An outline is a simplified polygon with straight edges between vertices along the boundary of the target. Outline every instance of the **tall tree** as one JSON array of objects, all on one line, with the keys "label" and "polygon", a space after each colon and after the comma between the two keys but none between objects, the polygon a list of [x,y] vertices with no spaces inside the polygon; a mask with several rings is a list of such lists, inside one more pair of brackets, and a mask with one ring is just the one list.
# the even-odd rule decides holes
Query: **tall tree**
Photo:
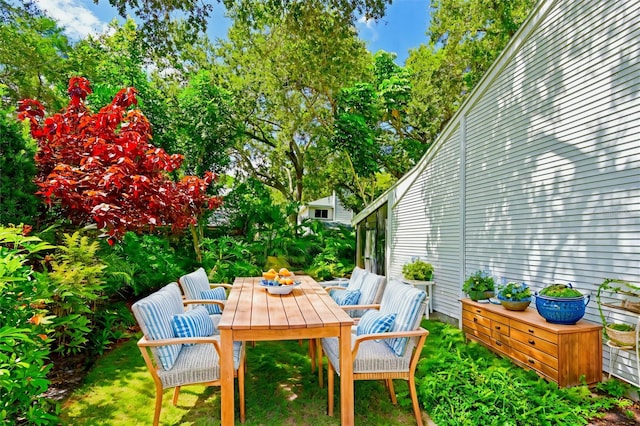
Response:
[{"label": "tall tree", "polygon": [[85,99],[91,91],[88,80],[77,77],[70,80],[68,92],[71,99],[67,109],[46,119],[44,109],[38,101],[28,99],[21,102],[19,118],[29,120],[33,137],[38,141],[37,164],[39,193],[48,205],[59,204],[74,224],[94,223],[114,238],[119,238],[128,230],[135,230],[147,226],[171,225],[176,232],[196,223],[204,209],[217,207],[221,202],[217,197],[210,197],[205,193],[214,176],[209,172],[203,180],[193,176],[186,176],[176,183],[167,174],[180,167],[183,157],[177,154],[170,155],[150,143],[150,124],[141,111],[129,108],[136,103],[134,88],[122,89],[109,104],[93,115],[85,106]]},{"label": "tall tree", "polygon": [[[146,48],[159,51],[170,52],[174,50],[177,42],[175,27],[177,17],[182,18],[182,40],[194,42],[200,34],[206,32],[208,19],[213,12],[222,13],[222,6],[217,12],[213,3],[196,0],[107,0],[110,4],[116,8],[122,17],[127,17],[128,12],[132,12],[142,24],[141,32],[145,35],[144,44]],[[261,25],[264,12],[276,16],[311,0],[217,0],[218,5],[223,5],[229,10],[235,10],[236,17],[251,25],[256,24]],[[351,22],[358,16],[364,16],[371,19],[378,19],[384,15],[386,5],[390,4],[392,0],[313,0],[313,2],[338,11],[340,15]],[[94,0],[95,4],[101,0]]]},{"label": "tall tree", "polygon": [[243,170],[248,171],[250,175],[278,191],[289,201],[304,201],[307,181],[314,178],[306,172],[307,168],[315,169],[317,164],[325,164],[325,159],[306,155],[311,147],[326,144],[332,132],[336,99],[340,89],[365,78],[371,57],[351,26],[346,24],[336,11],[322,6],[320,1],[294,2],[282,15],[270,15],[267,9],[254,10],[254,15],[262,17],[261,26],[247,26],[242,20],[236,21],[229,34],[229,42],[224,45],[223,54],[226,73],[220,83],[226,85],[234,95],[236,106],[235,118],[243,124],[243,136],[235,146],[235,159]]},{"label": "tall tree", "polygon": [[[7,108],[0,106],[0,224],[32,224],[37,214],[41,202],[35,195],[37,188],[33,182],[36,175],[36,168],[34,160],[34,156],[36,149],[35,143],[26,133],[15,119],[14,108]],[[0,85],[0,98],[5,90]]]},{"label": "tall tree", "polygon": [[330,159],[318,173],[326,175],[327,179],[337,191],[342,204],[357,212],[374,199],[413,166],[427,148],[416,142],[411,135],[412,130],[406,121],[407,107],[411,94],[410,76],[409,71],[393,63],[396,55],[381,51],[375,54],[370,79],[342,89],[337,97],[335,115],[334,132],[325,152],[320,156]]},{"label": "tall tree", "polygon": [[51,19],[40,15],[35,8],[27,8],[29,1],[21,6],[16,6],[5,0],[0,0],[0,68],[0,83],[7,88],[5,94],[14,104],[20,99],[28,97],[37,98],[52,108],[56,109],[62,106],[64,100],[63,93],[66,64],[65,57],[71,49],[68,41],[61,28]]},{"label": "tall tree", "polygon": [[428,33],[430,40],[428,44],[411,51],[407,63],[412,72],[413,97],[410,106],[410,124],[415,129],[414,134],[417,139],[424,143],[432,142],[503,49],[533,8],[537,0],[470,0],[466,1],[452,0],[441,0],[433,3]]}]

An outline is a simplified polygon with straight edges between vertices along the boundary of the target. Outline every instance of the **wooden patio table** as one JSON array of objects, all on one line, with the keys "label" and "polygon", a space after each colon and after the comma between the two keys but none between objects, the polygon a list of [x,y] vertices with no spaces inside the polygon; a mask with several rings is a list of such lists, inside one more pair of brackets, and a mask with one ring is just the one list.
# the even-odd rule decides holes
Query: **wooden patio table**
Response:
[{"label": "wooden patio table", "polygon": [[239,277],[235,279],[218,326],[221,338],[221,425],[234,425],[234,394],[233,341],[258,341],[312,339],[325,337],[338,336],[340,340],[340,369],[341,425],[354,425],[354,402],[353,363],[351,355],[351,330],[353,320],[328,294],[315,280],[307,276],[295,276],[301,282],[289,295],[274,295],[267,292],[266,288],[260,285],[261,277]]}]

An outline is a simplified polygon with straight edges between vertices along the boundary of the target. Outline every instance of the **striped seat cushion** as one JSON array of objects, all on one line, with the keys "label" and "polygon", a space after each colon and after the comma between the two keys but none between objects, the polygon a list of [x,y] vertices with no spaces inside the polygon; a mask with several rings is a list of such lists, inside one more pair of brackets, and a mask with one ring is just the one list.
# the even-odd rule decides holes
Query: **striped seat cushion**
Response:
[{"label": "striped seat cushion", "polygon": [[[402,356],[397,356],[395,352],[386,344],[384,340],[368,340],[361,343],[359,347],[358,352],[353,364],[353,373],[360,373],[388,372],[399,371],[409,371],[412,352],[408,351]],[[322,349],[338,374],[340,374],[339,351],[339,339],[335,337],[321,339]],[[352,338],[352,347],[354,342]]]},{"label": "striped seat cushion", "polygon": [[[132,310],[137,321],[144,335],[150,340],[168,339],[176,337],[171,323],[174,315],[184,313],[181,293],[179,288],[176,283],[171,283],[154,293],[138,301],[132,305]],[[171,369],[182,347],[182,344],[153,347],[152,352],[158,364],[167,370]]]},{"label": "striped seat cushion", "polygon": [[389,314],[382,313],[376,310],[369,310],[361,317],[356,329],[356,334],[360,335],[382,333],[388,332],[390,329],[395,319],[396,315],[395,313],[387,313]]},{"label": "striped seat cushion", "polygon": [[[217,287],[217,288],[209,290],[202,291],[199,298],[207,300],[226,300],[226,291],[224,287]],[[222,313],[221,306],[214,304],[206,304],[205,307],[209,314],[213,315]]]},{"label": "striped seat cushion", "polygon": [[[390,330],[392,332],[410,331],[418,328],[422,316],[425,308],[426,292],[422,290],[396,280],[391,280],[387,285],[380,306],[380,313],[395,313],[396,317]],[[403,356],[407,347],[408,338],[393,338],[383,340],[399,356]]]},{"label": "striped seat cushion", "polygon": [[[204,307],[197,307],[184,313],[174,315],[172,319],[172,325],[176,337],[204,337],[211,336],[215,333],[214,324],[207,311]],[[191,346],[194,344],[184,344],[184,346]]]},{"label": "striped seat cushion", "polygon": [[[168,388],[190,384],[215,381],[220,379],[220,362],[218,353],[212,344],[197,344],[187,347],[183,347],[173,366],[170,370],[158,370],[158,375],[164,388]],[[234,342],[233,352],[234,367],[237,371],[239,367],[243,349],[242,342]],[[219,340],[219,335],[214,337]]]},{"label": "striped seat cushion", "polygon": [[333,290],[333,293],[331,293],[331,296],[338,305],[343,306],[350,305],[354,305],[358,304],[361,294],[360,290],[350,290]]}]

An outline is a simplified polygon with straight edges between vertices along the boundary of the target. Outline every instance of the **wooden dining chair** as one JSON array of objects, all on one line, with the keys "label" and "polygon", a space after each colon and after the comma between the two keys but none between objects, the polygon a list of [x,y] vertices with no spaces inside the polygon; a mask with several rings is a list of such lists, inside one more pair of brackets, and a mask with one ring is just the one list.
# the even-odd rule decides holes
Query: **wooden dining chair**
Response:
[{"label": "wooden dining chair", "polygon": [[179,278],[178,282],[184,294],[185,299],[191,300],[192,306],[198,306],[198,300],[217,300],[222,302],[222,304],[213,304],[207,303],[203,304],[208,311],[217,329],[224,305],[227,298],[228,292],[232,287],[232,285],[223,283],[210,283],[205,270],[201,267],[194,271]]},{"label": "wooden dining chair", "polygon": [[[376,308],[368,310],[360,319],[353,332],[352,339],[353,380],[384,380],[393,404],[397,404],[393,383],[394,379],[407,380],[417,425],[423,425],[415,384],[415,372],[422,349],[428,335],[428,331],[420,327],[420,322],[427,306],[425,291],[392,279],[387,285],[381,302]],[[321,350],[328,358],[328,414],[332,417],[334,408],[334,371],[340,374],[339,349],[339,338],[321,338]],[[342,307],[348,309],[352,307]]]},{"label": "wooden dining chair", "polygon": [[[155,383],[155,407],[153,425],[158,425],[160,417],[164,389],[174,388],[172,403],[176,406],[181,386],[199,384],[209,386],[220,386],[220,335],[214,333],[213,321],[204,307],[198,307],[185,311],[184,306],[190,302],[183,299],[177,283],[172,283],[133,304],[132,310],[144,336],[137,343],[147,367]],[[240,419],[244,424],[245,418],[244,387],[245,363],[245,346],[243,342],[234,342],[234,374],[238,380]]]}]

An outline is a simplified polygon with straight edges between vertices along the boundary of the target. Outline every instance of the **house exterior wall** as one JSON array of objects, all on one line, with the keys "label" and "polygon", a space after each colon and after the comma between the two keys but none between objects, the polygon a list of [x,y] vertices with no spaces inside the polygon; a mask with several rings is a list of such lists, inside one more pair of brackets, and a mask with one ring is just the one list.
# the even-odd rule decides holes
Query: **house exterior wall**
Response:
[{"label": "house exterior wall", "polygon": [[[599,284],[606,278],[618,278],[640,283],[640,92],[640,3],[636,1],[600,2],[541,1],[529,19],[452,120],[407,180],[384,196],[389,199],[387,276],[400,276],[402,265],[417,256],[435,264],[434,310],[459,318],[462,280],[477,269],[486,269],[499,280],[525,281],[537,291],[552,282],[570,282],[592,296],[584,319],[600,323],[595,296]],[[635,353],[621,350],[613,374],[635,384],[639,383]],[[607,316],[635,321],[635,315],[604,310]],[[603,369],[609,370],[609,348],[604,345]]]},{"label": "house exterior wall", "polygon": [[[461,263],[460,200],[460,129],[458,128],[450,135],[437,153],[396,205],[392,213],[392,225],[394,238],[391,242],[391,251],[392,255],[387,272],[388,276],[402,278],[402,265],[410,262],[415,256],[433,264],[435,272],[434,277],[437,285],[433,287],[432,305],[433,309],[451,316],[459,317],[459,267]],[[434,185],[435,181],[449,184]]]}]

